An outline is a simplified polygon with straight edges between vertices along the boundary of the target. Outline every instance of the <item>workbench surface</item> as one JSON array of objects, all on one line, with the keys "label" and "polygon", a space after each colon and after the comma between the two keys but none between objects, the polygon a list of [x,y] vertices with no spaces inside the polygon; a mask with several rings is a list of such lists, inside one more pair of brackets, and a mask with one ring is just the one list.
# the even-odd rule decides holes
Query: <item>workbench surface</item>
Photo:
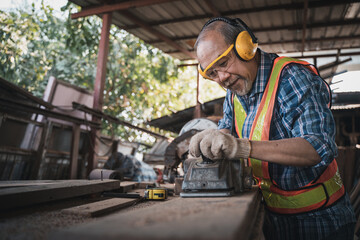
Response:
[{"label": "workbench surface", "polygon": [[252,190],[232,197],[206,198],[185,198],[175,197],[147,208],[142,208],[131,211],[121,211],[88,223],[83,224],[51,233],[49,237],[53,240],[74,239],[184,239],[255,239],[260,238],[263,215],[263,211],[261,203],[261,194],[257,188],[253,188]]}]

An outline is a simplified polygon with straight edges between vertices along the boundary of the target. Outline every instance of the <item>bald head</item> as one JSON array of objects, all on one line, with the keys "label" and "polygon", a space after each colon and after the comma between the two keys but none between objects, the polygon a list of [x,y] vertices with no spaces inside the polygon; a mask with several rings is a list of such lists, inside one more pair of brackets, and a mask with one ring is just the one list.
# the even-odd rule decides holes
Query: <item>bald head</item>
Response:
[{"label": "bald head", "polygon": [[207,37],[210,33],[215,32],[225,41],[226,45],[231,45],[235,40],[236,36],[240,33],[241,29],[240,28],[227,23],[223,21],[215,21],[204,27],[203,28],[199,34],[194,47],[195,53],[197,50],[199,45],[203,40],[207,38]]},{"label": "bald head", "polygon": [[248,61],[241,60],[237,53],[230,49],[234,49],[234,43],[237,36],[242,31],[241,27],[238,27],[224,21],[215,19],[215,21],[205,25],[199,34],[195,46],[194,46],[200,67],[206,76],[206,74],[216,73],[212,79],[221,86],[232,91],[241,96],[247,94],[251,89],[256,78],[258,65],[257,61],[258,57],[254,57]]}]

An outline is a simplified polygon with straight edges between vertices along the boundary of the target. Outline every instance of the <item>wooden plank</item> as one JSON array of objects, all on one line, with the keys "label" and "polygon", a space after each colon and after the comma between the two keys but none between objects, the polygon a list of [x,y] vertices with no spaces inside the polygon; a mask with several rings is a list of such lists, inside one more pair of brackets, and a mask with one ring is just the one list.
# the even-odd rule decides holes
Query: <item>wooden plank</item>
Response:
[{"label": "wooden plank", "polygon": [[139,200],[137,199],[112,198],[105,200],[101,201],[82,205],[66,209],[61,210],[62,213],[64,213],[80,215],[88,217],[95,217],[109,213],[113,212],[116,210],[130,206],[134,204]]},{"label": "wooden plank", "polygon": [[138,188],[139,184],[138,182],[126,181],[120,183],[120,192],[124,192],[125,193],[130,191],[136,188]]},{"label": "wooden plank", "polygon": [[118,180],[70,180],[66,181],[62,181],[58,183],[34,186],[19,187],[13,188],[0,189],[0,210],[9,209],[17,207],[28,206],[30,205],[58,200],[75,197],[112,190],[119,189],[120,184]]},{"label": "wooden plank", "polygon": [[138,188],[142,189],[146,189],[147,186],[151,187],[155,187],[156,185],[156,183],[154,182],[139,182],[139,184]]},{"label": "wooden plank", "polygon": [[171,190],[174,190],[175,186],[175,184],[173,183],[164,183],[159,185],[161,186],[159,187],[169,189]]},{"label": "wooden plank", "polygon": [[130,190],[128,193],[128,194],[132,194],[135,193],[136,195],[136,193],[140,195],[142,197],[144,197],[145,194],[144,194],[146,190],[147,189],[132,189],[134,190]]},{"label": "wooden plank", "polygon": [[61,230],[50,235],[50,239],[54,240],[73,239],[146,239],[251,239],[253,232],[261,232],[261,226],[254,224],[256,216],[259,215],[259,211],[261,204],[261,194],[256,187],[253,190],[233,197],[209,198],[182,198],[178,197],[162,202],[158,203],[147,208],[141,208],[131,211],[121,212],[105,217],[98,221],[84,224]]},{"label": "wooden plank", "polygon": [[42,185],[58,183],[62,181],[67,181],[65,180],[14,180],[12,181],[0,181],[0,188],[5,188],[20,187],[31,186]]}]

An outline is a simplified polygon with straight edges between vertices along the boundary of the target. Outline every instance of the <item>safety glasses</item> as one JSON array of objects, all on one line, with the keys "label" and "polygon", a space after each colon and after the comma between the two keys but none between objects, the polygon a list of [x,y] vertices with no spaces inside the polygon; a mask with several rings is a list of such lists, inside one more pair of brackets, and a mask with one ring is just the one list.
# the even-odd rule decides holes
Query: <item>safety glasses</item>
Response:
[{"label": "safety glasses", "polygon": [[198,68],[201,75],[205,78],[211,80],[216,80],[218,77],[218,71],[226,71],[230,66],[229,62],[230,58],[227,56],[234,46],[234,44],[232,44],[226,51],[213,61],[203,70],[200,64],[199,64]]}]

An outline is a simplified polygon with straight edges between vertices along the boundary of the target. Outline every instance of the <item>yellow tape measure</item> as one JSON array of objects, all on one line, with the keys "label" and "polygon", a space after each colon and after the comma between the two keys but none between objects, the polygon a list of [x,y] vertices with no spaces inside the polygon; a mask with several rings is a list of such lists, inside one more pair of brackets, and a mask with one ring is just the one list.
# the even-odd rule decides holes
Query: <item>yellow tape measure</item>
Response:
[{"label": "yellow tape measure", "polygon": [[167,190],[164,188],[150,188],[145,190],[144,195],[145,199],[152,200],[163,200],[167,199]]}]

